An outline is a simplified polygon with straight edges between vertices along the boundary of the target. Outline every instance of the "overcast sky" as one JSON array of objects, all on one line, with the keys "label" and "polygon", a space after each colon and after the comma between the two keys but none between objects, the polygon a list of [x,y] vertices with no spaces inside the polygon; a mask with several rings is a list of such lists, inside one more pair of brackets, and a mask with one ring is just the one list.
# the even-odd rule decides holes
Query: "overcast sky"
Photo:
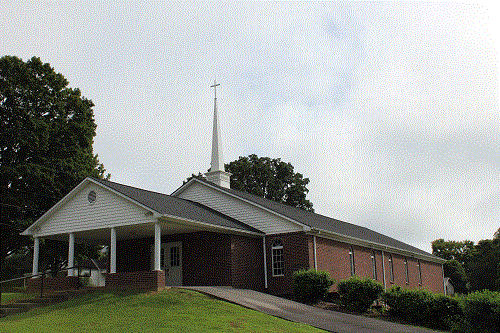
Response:
[{"label": "overcast sky", "polygon": [[379,2],[210,2],[192,3],[132,2],[3,1],[0,5],[0,55],[15,55],[26,60],[36,55],[67,77],[70,86],[80,88],[83,95],[93,101],[97,130],[94,149],[115,182],[170,194],[192,173],[205,172],[209,169],[214,90],[209,88],[215,77],[221,86],[217,89],[225,162],[254,153],[289,162],[310,181],[308,195],[317,213],[367,227],[428,251],[432,240],[439,238],[476,241],[492,237],[500,225],[500,122],[498,98],[499,9],[489,2],[469,3]]}]

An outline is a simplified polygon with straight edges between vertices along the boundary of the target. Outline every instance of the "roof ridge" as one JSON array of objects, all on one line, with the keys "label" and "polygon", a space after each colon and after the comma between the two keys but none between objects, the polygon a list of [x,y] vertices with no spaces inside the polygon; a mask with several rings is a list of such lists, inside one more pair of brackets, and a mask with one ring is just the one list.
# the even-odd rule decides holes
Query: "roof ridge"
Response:
[{"label": "roof ridge", "polygon": [[[357,238],[364,239],[361,235],[348,234],[342,231],[338,231],[330,230],[324,226],[319,226],[319,224],[328,223],[337,223],[342,225],[345,227],[349,227],[361,233],[370,233],[374,236],[380,237],[385,240],[383,245],[393,246],[403,250],[402,246],[403,244],[407,251],[424,253],[427,255],[436,256],[432,254],[399,240],[364,226],[344,221],[296,207],[291,206],[246,192],[240,190],[229,188],[230,189],[224,188],[205,179],[195,175],[195,178],[211,186],[213,186],[227,193],[237,196],[241,199],[248,200],[267,209],[271,210],[278,214],[281,214],[298,222],[313,228],[319,228]],[[307,215],[325,220],[311,225],[311,219],[304,221],[298,216],[292,216],[300,214]],[[278,211],[271,206],[284,208],[284,211]],[[371,242],[376,242],[373,240],[365,239]],[[270,206],[265,206],[267,201]],[[390,245],[386,242],[395,243]]]}]

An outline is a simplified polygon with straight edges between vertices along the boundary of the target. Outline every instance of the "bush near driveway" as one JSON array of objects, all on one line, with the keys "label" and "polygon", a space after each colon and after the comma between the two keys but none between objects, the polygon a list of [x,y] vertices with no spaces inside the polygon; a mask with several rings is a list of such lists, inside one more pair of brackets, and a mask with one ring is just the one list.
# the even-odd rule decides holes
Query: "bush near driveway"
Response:
[{"label": "bush near driveway", "polygon": [[457,299],[439,294],[434,294],[425,290],[410,290],[404,289],[398,286],[393,286],[382,294],[382,299],[389,308],[388,313],[395,317],[410,323],[432,328],[445,329],[449,329],[452,323],[456,322],[463,315]]},{"label": "bush near driveway", "polygon": [[383,288],[381,284],[369,278],[362,278],[355,276],[353,276],[338,283],[337,287],[340,298],[340,304],[348,310],[359,313],[366,312],[379,297],[383,290]]},{"label": "bush near driveway", "polygon": [[330,287],[333,285],[334,281],[330,277],[329,273],[325,271],[318,271],[314,269],[307,270],[300,270],[293,273],[293,286],[295,298],[297,301],[305,303],[314,303],[323,298],[324,298]]}]

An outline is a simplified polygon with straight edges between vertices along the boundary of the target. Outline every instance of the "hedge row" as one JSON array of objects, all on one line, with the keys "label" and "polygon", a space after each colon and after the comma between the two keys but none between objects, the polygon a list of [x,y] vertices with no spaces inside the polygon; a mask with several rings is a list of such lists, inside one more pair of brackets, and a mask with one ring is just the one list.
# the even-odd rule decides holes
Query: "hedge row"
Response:
[{"label": "hedge row", "polygon": [[[500,292],[494,292],[486,290],[458,297],[451,297],[440,294],[434,294],[425,290],[409,290],[396,286],[392,287],[384,292],[381,284],[367,278],[360,278],[356,276],[340,281],[337,286],[340,305],[349,311],[361,313],[367,311],[375,301],[381,298],[385,304],[390,315],[410,323],[417,325],[446,330],[451,330],[452,333],[500,333]],[[312,303],[324,298],[333,281],[327,272],[312,269],[294,272],[294,288],[296,299],[301,302]]]},{"label": "hedge row", "polygon": [[410,290],[404,289],[395,285],[382,294],[382,299],[388,307],[388,312],[393,316],[401,319],[410,323],[438,329],[449,329],[452,323],[456,321],[461,315],[461,309],[457,300],[453,298],[423,290]]},{"label": "hedge row", "polygon": [[382,298],[389,308],[389,313],[394,316],[411,323],[432,328],[444,329],[446,330],[450,329],[454,333],[487,333],[500,332],[500,293],[486,290],[458,297],[450,297],[421,290],[406,290],[396,286],[391,288],[382,294]]}]

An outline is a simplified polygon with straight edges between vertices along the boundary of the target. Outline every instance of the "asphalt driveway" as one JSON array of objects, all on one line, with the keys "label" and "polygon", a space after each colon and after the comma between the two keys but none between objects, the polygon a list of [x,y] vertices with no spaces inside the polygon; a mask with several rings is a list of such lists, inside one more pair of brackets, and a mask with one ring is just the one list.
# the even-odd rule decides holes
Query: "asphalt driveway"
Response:
[{"label": "asphalt driveway", "polygon": [[198,291],[211,296],[252,309],[288,320],[303,323],[332,332],[341,333],[436,333],[437,331],[394,323],[367,317],[354,315],[328,310],[321,309],[267,294],[247,289],[236,289],[229,287],[198,287],[182,287],[184,288]]}]

